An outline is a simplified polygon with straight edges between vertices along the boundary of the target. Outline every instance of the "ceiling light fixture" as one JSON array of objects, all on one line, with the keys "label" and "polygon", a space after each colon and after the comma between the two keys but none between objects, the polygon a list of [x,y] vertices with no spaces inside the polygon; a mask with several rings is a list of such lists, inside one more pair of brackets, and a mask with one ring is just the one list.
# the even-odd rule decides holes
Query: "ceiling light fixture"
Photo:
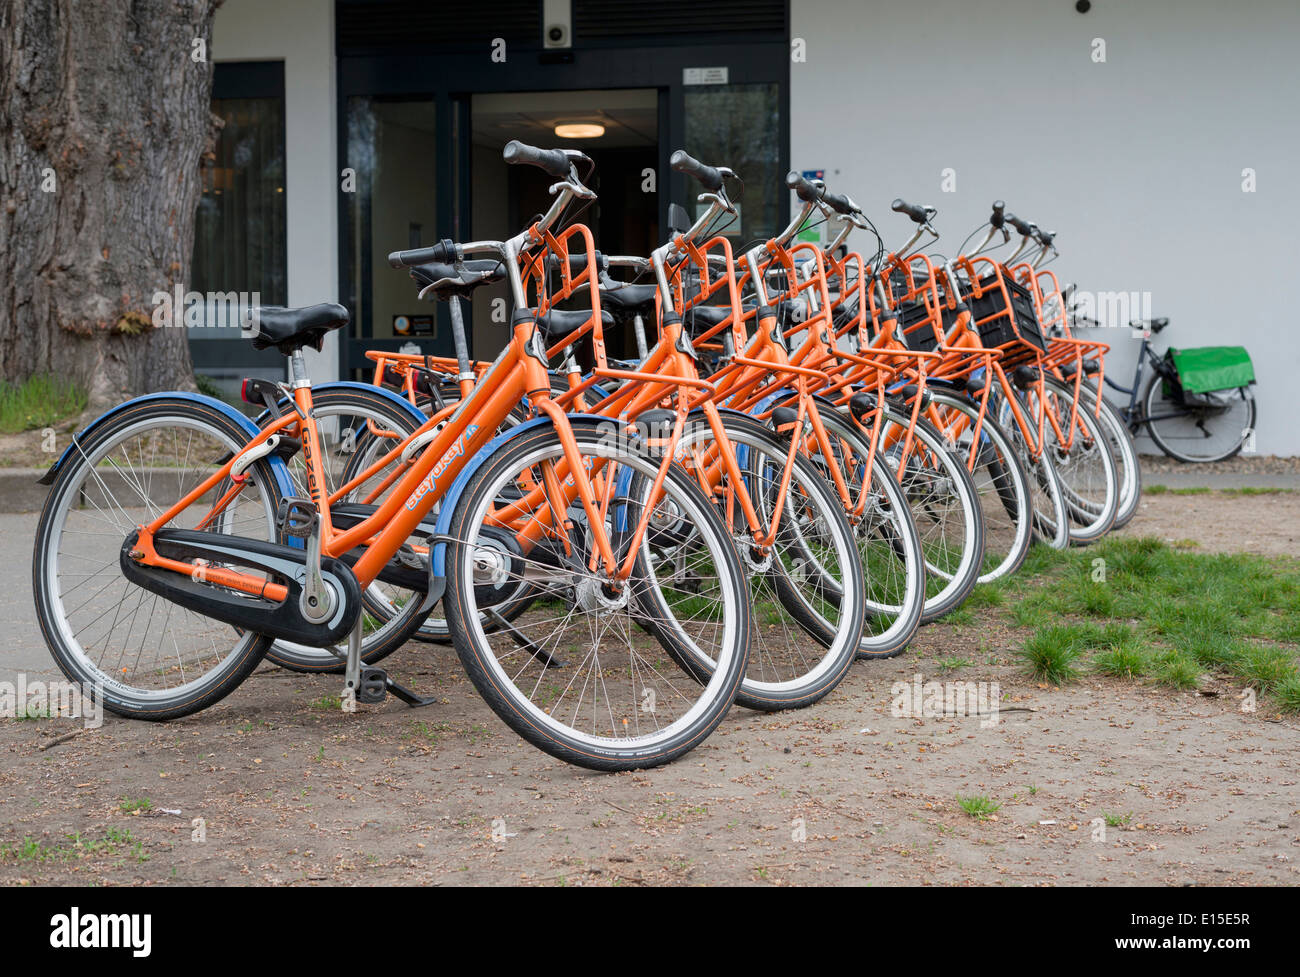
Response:
[{"label": "ceiling light fixture", "polygon": [[555,126],[554,132],[557,137],[567,139],[578,139],[597,138],[604,135],[606,126],[596,123],[563,123]]}]

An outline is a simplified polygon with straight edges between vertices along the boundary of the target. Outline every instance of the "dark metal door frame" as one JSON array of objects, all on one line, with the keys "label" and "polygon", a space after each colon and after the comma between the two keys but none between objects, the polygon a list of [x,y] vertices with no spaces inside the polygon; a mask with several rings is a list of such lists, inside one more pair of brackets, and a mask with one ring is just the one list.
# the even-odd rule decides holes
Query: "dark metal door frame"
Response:
[{"label": "dark metal door frame", "polygon": [[[660,227],[666,227],[669,201],[688,201],[686,178],[669,170],[668,160],[673,149],[682,147],[685,139],[685,92],[682,72],[688,67],[727,66],[729,85],[777,83],[780,114],[779,162],[782,173],[789,167],[790,133],[790,51],[787,40],[759,42],[600,48],[566,51],[559,55],[534,49],[507,51],[507,61],[494,64],[488,50],[430,54],[357,55],[340,54],[337,64],[337,148],[339,172],[347,166],[347,102],[353,96],[398,96],[426,98],[435,102],[438,150],[436,196],[439,226],[431,231],[430,238],[465,236],[470,225],[469,100],[472,94],[508,92],[651,88],[659,90],[658,203]],[[341,339],[339,368],[342,376],[365,364],[364,349],[400,346],[405,340]],[[338,255],[340,295],[347,297],[347,198],[340,193]],[[789,221],[789,194],[778,195],[781,222]],[[460,218],[459,229],[452,226],[453,217]],[[363,322],[363,338],[371,326]]]}]

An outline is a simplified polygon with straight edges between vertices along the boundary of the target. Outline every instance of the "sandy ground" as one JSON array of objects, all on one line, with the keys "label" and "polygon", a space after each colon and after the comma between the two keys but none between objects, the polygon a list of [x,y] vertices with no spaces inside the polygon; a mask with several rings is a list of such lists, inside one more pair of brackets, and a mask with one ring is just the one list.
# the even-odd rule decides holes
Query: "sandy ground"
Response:
[{"label": "sandy ground", "polygon": [[[1171,543],[1193,543],[1206,552],[1246,552],[1300,558],[1300,491],[1287,491],[1274,494],[1234,495],[1217,492],[1187,495],[1169,494],[1144,496],[1137,515],[1121,532],[1125,534],[1155,536]],[[1148,481],[1155,483],[1156,476],[1148,476]]]},{"label": "sandy ground", "polygon": [[[69,721],[0,721],[0,883],[541,884],[1297,884],[1300,880],[1300,721],[1246,710],[1228,685],[1193,693],[1092,678],[1058,690],[1027,679],[1010,652],[1024,636],[989,615],[970,624],[930,626],[901,659],[860,663],[830,698],[804,712],[766,716],[737,709],[705,744],[671,767],[633,774],[599,775],[561,765],[516,738],[480,701],[450,650],[412,644],[395,657],[394,674],[440,701],[417,711],[392,701],[351,716],[317,707],[322,696],[338,693],[338,678],[295,676],[265,667],[220,706],[164,726],[114,720],[41,750],[76,727]],[[1179,540],[1195,535],[1204,548],[1297,554],[1300,498],[1292,496],[1152,496],[1127,531]],[[893,685],[931,679],[999,683],[1003,705],[996,726],[978,718],[894,718]],[[986,795],[1001,807],[986,821],[961,810],[958,795]],[[122,801],[149,798],[152,812],[128,814]],[[22,854],[25,837],[42,845],[43,858]]]}]

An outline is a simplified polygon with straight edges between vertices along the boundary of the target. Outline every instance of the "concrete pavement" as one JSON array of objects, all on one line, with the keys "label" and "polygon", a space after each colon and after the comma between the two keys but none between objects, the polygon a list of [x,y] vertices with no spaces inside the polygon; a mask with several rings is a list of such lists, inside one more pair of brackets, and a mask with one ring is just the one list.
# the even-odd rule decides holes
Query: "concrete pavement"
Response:
[{"label": "concrete pavement", "polygon": [[37,517],[36,513],[0,513],[0,681],[13,681],[18,672],[24,672],[30,680],[47,680],[61,678],[37,626],[31,582],[32,552]]}]

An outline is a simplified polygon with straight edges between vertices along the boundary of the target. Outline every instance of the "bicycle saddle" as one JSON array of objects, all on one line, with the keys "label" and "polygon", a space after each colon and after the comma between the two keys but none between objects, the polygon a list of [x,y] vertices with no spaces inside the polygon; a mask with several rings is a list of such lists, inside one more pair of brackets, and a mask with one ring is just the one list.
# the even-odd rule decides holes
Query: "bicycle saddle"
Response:
[{"label": "bicycle saddle", "polygon": [[652,284],[622,285],[608,288],[602,287],[600,293],[602,305],[622,315],[631,316],[639,314],[644,316],[654,312],[657,285]]},{"label": "bicycle saddle", "polygon": [[810,305],[804,297],[792,299],[780,299],[775,304],[777,320],[784,328],[806,321],[811,316]]},{"label": "bicycle saddle", "polygon": [[309,345],[319,351],[327,334],[348,324],[350,317],[346,308],[336,303],[323,303],[301,308],[289,308],[277,306],[260,306],[253,311],[253,324],[252,345],[257,349],[277,348],[285,356]]},{"label": "bicycle saddle", "polygon": [[[549,344],[555,344],[565,339],[588,322],[591,317],[591,311],[582,309],[572,310],[552,309],[537,317],[536,323]],[[602,327],[612,327],[614,323],[612,315],[607,311],[602,309],[601,316]]]},{"label": "bicycle saddle", "polygon": [[720,324],[732,314],[730,306],[697,306],[687,310],[683,317],[684,325],[688,333],[693,337],[710,329]]},{"label": "bicycle saddle", "polygon": [[833,312],[833,323],[838,329],[854,318],[857,314],[859,303],[859,293],[854,289]]},{"label": "bicycle saddle", "polygon": [[1130,325],[1136,328],[1149,327],[1154,335],[1163,330],[1169,323],[1168,317],[1162,317],[1149,320],[1135,320],[1131,321]]}]

